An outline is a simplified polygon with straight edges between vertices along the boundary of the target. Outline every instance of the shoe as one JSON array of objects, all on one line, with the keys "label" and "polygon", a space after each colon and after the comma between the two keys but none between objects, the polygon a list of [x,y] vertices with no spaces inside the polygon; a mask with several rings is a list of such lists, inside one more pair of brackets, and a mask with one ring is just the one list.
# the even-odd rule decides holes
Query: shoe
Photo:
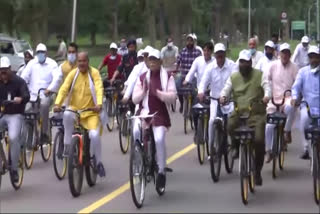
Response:
[{"label": "shoe", "polygon": [[258,186],[262,186],[263,182],[261,175],[261,172],[257,172],[255,176],[255,184]]},{"label": "shoe", "polygon": [[71,146],[69,145],[64,145],[63,157],[68,157],[69,155]]},{"label": "shoe", "polygon": [[106,176],[104,167],[102,163],[100,162],[97,166],[97,174],[101,177],[105,177]]},{"label": "shoe", "polygon": [[272,160],[272,156],[270,151],[267,151],[266,154],[265,161],[266,163],[270,163]]},{"label": "shoe", "polygon": [[300,157],[301,159],[308,160],[310,159],[309,152],[307,150],[305,151],[304,152]]},{"label": "shoe", "polygon": [[238,148],[234,148],[232,152],[232,156],[233,160],[235,160],[239,158],[239,149]]},{"label": "shoe", "polygon": [[161,173],[159,173],[156,180],[156,188],[159,189],[164,189],[166,184],[166,178],[165,174]]},{"label": "shoe", "polygon": [[286,130],[284,133],[284,141],[289,144],[292,142],[291,132],[289,131],[287,132]]},{"label": "shoe", "polygon": [[11,176],[14,183],[20,182],[19,181],[19,175],[17,171],[15,170],[13,170],[9,173],[11,173]]}]

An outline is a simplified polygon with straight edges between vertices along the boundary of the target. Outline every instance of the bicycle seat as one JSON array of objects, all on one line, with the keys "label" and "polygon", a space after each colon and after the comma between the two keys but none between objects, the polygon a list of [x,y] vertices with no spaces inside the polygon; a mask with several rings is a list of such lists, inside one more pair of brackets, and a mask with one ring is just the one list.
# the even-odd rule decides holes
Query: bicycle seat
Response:
[{"label": "bicycle seat", "polygon": [[267,123],[272,124],[284,124],[286,121],[286,115],[284,113],[278,112],[274,112],[276,113],[268,114],[267,117]]}]

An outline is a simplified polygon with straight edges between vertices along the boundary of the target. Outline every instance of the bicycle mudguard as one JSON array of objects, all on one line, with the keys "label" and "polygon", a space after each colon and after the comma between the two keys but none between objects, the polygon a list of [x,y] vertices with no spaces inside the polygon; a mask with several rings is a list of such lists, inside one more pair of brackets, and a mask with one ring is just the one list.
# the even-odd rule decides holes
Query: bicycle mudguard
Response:
[{"label": "bicycle mudguard", "polygon": [[74,134],[73,136],[79,137],[79,162],[82,166],[83,160],[83,140],[82,135],[78,134]]}]

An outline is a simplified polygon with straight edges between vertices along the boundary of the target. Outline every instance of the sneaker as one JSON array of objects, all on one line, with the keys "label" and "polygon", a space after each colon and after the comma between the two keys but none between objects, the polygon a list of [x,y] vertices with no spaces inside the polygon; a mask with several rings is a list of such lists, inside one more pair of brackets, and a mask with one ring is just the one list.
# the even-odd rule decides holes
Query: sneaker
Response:
[{"label": "sneaker", "polygon": [[301,159],[308,160],[310,159],[309,152],[307,150],[305,151],[304,152],[300,157]]},{"label": "sneaker", "polygon": [[68,157],[70,152],[71,145],[64,145],[63,157]]},{"label": "sneaker", "polygon": [[272,160],[272,156],[270,151],[268,151],[266,152],[265,161],[266,163],[270,163]]},{"label": "sneaker", "polygon": [[97,166],[97,174],[101,177],[105,177],[106,176],[104,167],[102,163],[100,162]]},{"label": "sneaker", "polygon": [[156,188],[159,189],[164,189],[166,184],[166,178],[165,174],[161,173],[159,173],[156,180]]},{"label": "sneaker", "polygon": [[20,182],[19,181],[19,175],[17,171],[18,170],[13,170],[9,173],[11,173],[11,176],[14,183]]},{"label": "sneaker", "polygon": [[258,186],[262,186],[263,182],[261,174],[261,172],[257,172],[255,176],[255,184]]},{"label": "sneaker", "polygon": [[292,142],[292,138],[291,133],[290,131],[285,131],[284,134],[284,141],[289,144]]}]

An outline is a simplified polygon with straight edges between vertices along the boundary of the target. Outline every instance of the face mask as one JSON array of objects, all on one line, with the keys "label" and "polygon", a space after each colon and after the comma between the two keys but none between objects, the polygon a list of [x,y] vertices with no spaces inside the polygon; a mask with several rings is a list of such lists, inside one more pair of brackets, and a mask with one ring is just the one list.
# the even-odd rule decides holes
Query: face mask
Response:
[{"label": "face mask", "polygon": [[265,54],[268,59],[271,60],[273,57],[273,53],[267,53]]},{"label": "face mask", "polygon": [[46,59],[46,54],[44,53],[38,53],[37,55],[38,61],[40,64],[44,63]]},{"label": "face mask", "polygon": [[126,43],[122,43],[120,44],[121,48],[125,48],[126,47]]},{"label": "face mask", "polygon": [[255,55],[256,51],[256,49],[249,49],[251,54],[251,56]]},{"label": "face mask", "polygon": [[173,42],[171,42],[166,45],[170,48],[174,47],[173,46]]},{"label": "face mask", "polygon": [[116,56],[111,55],[110,58],[111,60],[115,60],[116,58]]},{"label": "face mask", "polygon": [[67,58],[68,56],[68,61],[72,64],[74,64],[76,60],[76,54],[72,53],[68,54]]}]

